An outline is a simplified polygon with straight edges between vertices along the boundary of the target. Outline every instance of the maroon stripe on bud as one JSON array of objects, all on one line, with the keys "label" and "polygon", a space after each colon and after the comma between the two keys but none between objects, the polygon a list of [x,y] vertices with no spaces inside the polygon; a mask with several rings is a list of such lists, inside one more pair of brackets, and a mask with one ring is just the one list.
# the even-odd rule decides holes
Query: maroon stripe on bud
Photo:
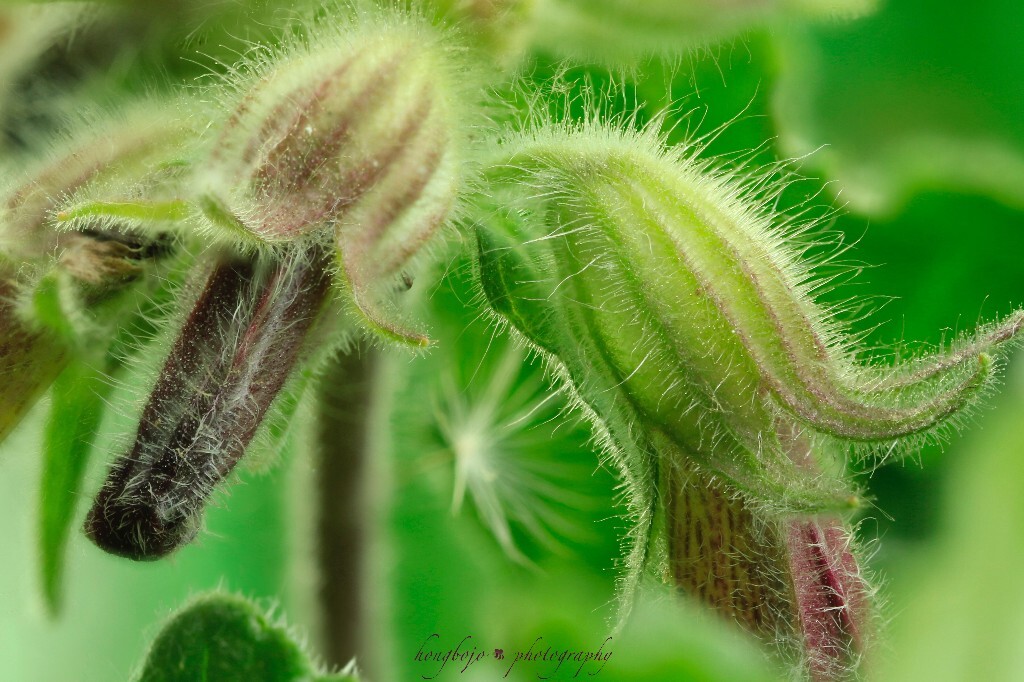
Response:
[{"label": "maroon stripe on bud", "polygon": [[864,632],[869,616],[867,588],[860,574],[856,559],[849,548],[848,534],[839,519],[807,520],[802,519],[789,522],[786,540],[795,601],[808,669],[814,680],[830,680],[844,679],[852,674],[864,649]]},{"label": "maroon stripe on bud", "polygon": [[328,254],[321,247],[297,247],[272,264],[238,261],[221,264],[215,269],[176,340],[144,410],[132,450],[115,463],[88,516],[85,527],[87,535],[105,551],[138,560],[152,560],[164,556],[191,540],[198,530],[204,507],[214,489],[235,467],[291,373],[308,352],[306,340],[318,319],[329,293]]},{"label": "maroon stripe on bud", "polygon": [[[300,187],[305,185],[314,171],[320,168],[328,155],[336,155],[348,138],[353,118],[351,114],[332,122],[331,134],[326,138],[310,134],[306,144],[316,143],[312,149],[302,150],[301,137],[297,146],[296,136],[303,136],[313,111],[332,85],[336,88],[344,88],[344,76],[352,66],[352,61],[347,61],[322,80],[317,85],[301,104],[297,101],[299,94],[294,92],[276,107],[250,144],[252,154],[247,153],[247,160],[255,158],[256,152],[254,148],[275,137],[271,133],[275,130],[286,130],[285,136],[265,152],[265,156],[256,172],[257,181],[268,184],[275,190],[281,185]],[[356,97],[365,97],[377,86],[372,80]],[[316,154],[319,160],[299,158],[307,151]],[[281,116],[286,110],[292,118],[287,124],[282,125]],[[271,184],[268,180],[277,180],[278,184]]]},{"label": "maroon stripe on bud", "polygon": [[409,206],[418,199],[438,168],[443,155],[448,149],[445,131],[427,124],[434,109],[434,99],[429,88],[422,88],[417,97],[417,107],[411,110],[395,133],[395,137],[373,165],[373,173],[368,176],[374,187],[397,183],[387,181],[393,178],[399,179],[402,186],[389,193],[378,204],[373,223],[363,228],[367,242],[376,244],[396,218]]},{"label": "maroon stripe on bud", "polygon": [[[358,53],[352,55],[323,79],[308,97],[302,97],[302,87],[294,89],[273,108],[255,135],[250,136],[249,141],[241,156],[245,165],[254,164],[268,140],[276,138],[275,131],[285,131],[285,135],[269,153],[270,158],[264,162],[264,168],[281,163],[281,159],[273,157],[275,153],[280,155],[282,145],[294,136],[297,131],[305,127],[304,123],[308,118],[311,106],[321,98],[329,85],[333,83],[340,86],[347,72],[363,57]],[[237,112],[229,121],[222,139],[226,139],[228,133],[234,126],[238,125],[249,108],[246,101],[255,96],[267,96],[263,89],[271,89],[277,84],[272,80],[268,80],[256,88],[240,105],[241,113]],[[305,100],[303,104],[298,103],[300,99]],[[228,148],[225,141],[223,148]]]},{"label": "maroon stripe on bud", "polygon": [[[345,79],[351,60],[321,81],[300,107],[295,121],[289,125],[287,135],[269,151],[256,172],[257,191],[266,207],[257,220],[256,229],[264,234],[278,238],[296,236],[342,210],[361,196],[387,167],[389,160],[375,157],[356,163],[356,172],[345,172],[347,163],[345,148],[350,144],[353,127],[377,108],[384,109],[378,101],[387,94],[400,74],[397,64],[402,56],[397,55],[365,77],[365,84],[351,96],[346,111],[331,113],[328,131],[319,130],[318,117],[323,118],[326,99],[332,90],[342,90],[353,85]],[[357,160],[365,152],[353,151]],[[289,100],[290,107],[298,106]],[[305,132],[308,125],[313,132]]]},{"label": "maroon stripe on bud", "polygon": [[[385,253],[373,253],[373,249],[381,244],[399,219],[420,200],[441,166],[448,150],[444,134],[423,126],[432,108],[432,101],[428,93],[424,92],[420,100],[423,104],[408,117],[395,142],[387,151],[381,162],[372,169],[374,182],[378,184],[370,195],[357,207],[362,210],[359,226],[347,226],[341,236],[348,257],[360,259],[370,257],[373,261],[366,264],[371,271],[387,275],[393,273],[405,265],[411,256],[420,251],[449,213],[451,202],[443,202],[417,221],[413,232],[393,241]],[[433,135],[426,142],[428,146],[424,150],[421,138]],[[386,169],[388,177],[380,177]],[[437,212],[441,213],[440,220],[435,217]]]},{"label": "maroon stripe on bud", "polygon": [[[349,142],[352,127],[388,89],[397,76],[394,59],[382,65],[366,77],[366,81],[359,91],[350,95],[349,108],[343,112],[330,112],[330,130],[327,136],[317,135],[317,118],[324,114],[324,99],[333,91],[344,91],[354,84],[344,79],[355,58],[351,58],[317,85],[306,102],[299,110],[299,116],[288,137],[270,151],[260,173],[261,178],[274,173],[275,169],[288,168],[292,172],[286,180],[293,187],[302,187],[307,185],[314,174],[323,172],[327,163],[339,161],[338,157],[344,145]],[[298,150],[294,135],[304,136],[307,125],[314,130],[304,141],[300,136]],[[310,146],[303,150],[301,142],[305,142]],[[302,151],[302,158],[295,158],[298,151]]]}]

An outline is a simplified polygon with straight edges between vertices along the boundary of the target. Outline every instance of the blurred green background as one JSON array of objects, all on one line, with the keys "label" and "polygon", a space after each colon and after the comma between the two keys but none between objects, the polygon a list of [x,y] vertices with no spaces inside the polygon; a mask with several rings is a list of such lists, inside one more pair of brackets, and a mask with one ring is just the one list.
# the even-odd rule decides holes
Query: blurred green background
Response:
[{"label": "blurred green background", "polygon": [[[612,633],[619,541],[624,533],[613,474],[600,465],[585,428],[535,365],[482,318],[471,285],[471,266],[452,248],[434,274],[417,280],[409,304],[427,310],[439,347],[424,358],[384,352],[373,364],[374,393],[350,396],[356,420],[371,424],[364,459],[326,466],[312,416],[299,425],[278,464],[265,473],[244,472],[211,511],[201,540],[159,564],[134,564],[101,554],[77,532],[70,541],[63,613],[50,620],[41,604],[35,543],[42,404],[0,450],[0,680],[126,680],[167,615],[191,595],[219,587],[259,599],[306,634],[311,650],[339,665],[353,652],[371,681],[414,680],[437,670],[414,659],[431,632],[447,648],[467,636],[489,655],[461,675],[451,663],[436,679],[499,680],[507,669],[492,658],[493,648],[526,649],[539,637],[556,648],[594,650]],[[641,103],[641,121],[670,106],[673,143],[723,128],[702,153],[730,163],[800,157],[789,166],[807,178],[785,192],[783,203],[796,208],[808,198],[832,234],[855,246],[841,257],[857,277],[841,281],[826,300],[862,299],[870,315],[851,315],[851,328],[866,333],[866,347],[910,351],[951,339],[1024,303],[1024,6],[1009,0],[964,3],[893,0],[858,21],[803,23],[790,18],[691,54],[671,67],[646,62],[633,80],[585,66],[567,70],[566,84],[625,82],[623,101]],[[859,526],[884,603],[885,642],[871,671],[883,680],[1024,680],[1024,414],[1024,356],[1010,363],[1000,392],[969,422],[966,432],[907,461],[873,469],[869,462],[853,465],[875,501]],[[626,629],[605,646],[613,653],[597,680],[765,680],[781,678],[754,646],[698,609],[651,592]],[[107,58],[84,38],[41,60],[59,86],[67,64],[94,53],[123,90],[189,79],[205,69],[183,59],[187,51],[205,51],[204,64],[263,33],[274,3],[224,4],[233,10],[199,17],[208,34],[183,42],[195,17],[175,4],[159,20],[183,30],[162,34],[138,16],[127,24],[142,27],[128,57]],[[330,562],[317,549],[323,510],[338,506],[313,494],[334,479],[351,517]],[[26,99],[8,98],[7,122],[39,103],[38,83],[7,83]],[[116,434],[132,428],[117,414],[108,417],[96,447],[114,455]],[[540,53],[529,78],[541,83],[560,70],[553,58]],[[90,465],[86,497],[98,487],[106,462],[99,456]],[[550,669],[519,664],[506,679],[530,680]],[[359,597],[339,614],[337,603],[321,598],[321,589]],[[576,667],[566,666],[549,679],[571,679]],[[338,574],[339,555],[358,571]],[[338,432],[332,444],[355,436]]]}]

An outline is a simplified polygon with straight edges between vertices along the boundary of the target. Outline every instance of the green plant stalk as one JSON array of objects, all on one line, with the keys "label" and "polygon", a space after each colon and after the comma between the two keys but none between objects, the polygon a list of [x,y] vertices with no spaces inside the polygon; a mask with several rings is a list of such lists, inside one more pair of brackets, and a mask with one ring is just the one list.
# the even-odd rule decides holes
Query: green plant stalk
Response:
[{"label": "green plant stalk", "polygon": [[365,596],[368,581],[364,569],[365,545],[365,473],[368,441],[366,409],[374,400],[375,387],[372,381],[379,354],[372,349],[358,349],[334,358],[323,372],[319,392],[320,405],[316,427],[319,462],[317,480],[319,507],[317,534],[318,561],[321,575],[319,601],[324,617],[324,656],[333,665],[343,665],[366,650],[364,619],[367,607]]}]

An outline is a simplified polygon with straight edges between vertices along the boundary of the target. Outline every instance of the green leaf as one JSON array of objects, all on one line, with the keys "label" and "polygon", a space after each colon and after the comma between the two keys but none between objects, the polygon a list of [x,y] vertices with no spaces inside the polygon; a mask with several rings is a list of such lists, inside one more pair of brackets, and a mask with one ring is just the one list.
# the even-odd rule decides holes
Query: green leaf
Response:
[{"label": "green leaf", "polygon": [[1018,210],[1024,206],[1024,124],[1018,108],[1024,92],[1024,53],[1018,48],[1023,6],[1012,0],[997,0],[968,7],[958,3],[911,0],[883,3],[879,14],[851,24],[791,25],[778,38],[780,73],[774,105],[782,154],[798,157],[813,153],[803,167],[827,175],[849,209],[877,217],[893,217],[917,192],[937,190],[984,194]]},{"label": "green leaf", "polygon": [[53,384],[51,413],[44,433],[43,472],[40,489],[40,509],[39,526],[43,591],[48,609],[54,614],[59,611],[61,600],[61,580],[63,572],[64,554],[92,444],[92,437],[98,427],[103,414],[104,402],[110,390],[105,373],[88,363],[79,361],[71,364],[61,373]]},{"label": "green leaf", "polygon": [[1024,411],[1024,357],[1018,354],[1008,373],[1006,393],[976,431],[950,454],[951,465],[944,478],[945,492],[941,513],[942,525],[935,542],[901,553],[888,549],[892,562],[890,590],[894,620],[889,629],[891,643],[877,679],[938,682],[953,682],[964,679],[995,680],[1020,679],[1022,659],[1020,643],[1024,638],[1024,586],[1015,576],[1024,559],[1024,547],[1019,540],[1024,534],[1024,498],[1020,493],[1024,474],[1024,434],[1021,429],[1021,415]]},{"label": "green leaf", "polygon": [[[96,339],[89,348],[77,347],[77,355],[53,383],[50,414],[44,431],[39,524],[40,565],[43,594],[49,612],[54,615],[60,612],[64,554],[92,447],[92,441],[100,426],[113,385],[110,377],[156,333],[156,321],[178,285],[182,273],[173,270],[161,278],[132,312],[118,317],[119,321],[111,339]],[[73,339],[75,334],[61,308],[60,293],[56,279],[48,276],[37,288],[33,300],[35,316],[61,339]],[[110,302],[113,306],[135,305],[121,297]],[[54,354],[51,363],[57,367],[68,358]],[[99,346],[100,340],[110,345]]]},{"label": "green leaf", "polygon": [[351,675],[319,673],[288,629],[272,621],[261,609],[245,598],[226,594],[213,593],[199,597],[173,616],[166,624],[153,643],[140,674],[135,678],[136,682],[277,682],[314,680],[320,682],[353,682],[357,679]]}]

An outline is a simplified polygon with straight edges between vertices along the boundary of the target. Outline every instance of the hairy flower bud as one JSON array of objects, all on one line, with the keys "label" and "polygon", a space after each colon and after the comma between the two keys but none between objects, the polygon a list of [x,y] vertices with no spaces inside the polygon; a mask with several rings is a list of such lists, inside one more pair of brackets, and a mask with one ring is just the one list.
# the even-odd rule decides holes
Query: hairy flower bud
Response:
[{"label": "hairy flower bud", "polygon": [[841,450],[860,443],[887,453],[931,434],[974,403],[992,379],[995,353],[1024,327],[1022,311],[939,354],[885,367],[860,362],[842,327],[813,301],[814,271],[799,258],[801,245],[776,225],[761,201],[707,165],[666,149],[653,134],[626,134],[587,124],[575,129],[553,126],[510,140],[490,174],[496,185],[495,202],[483,208],[478,238],[482,289],[494,311],[548,358],[552,370],[566,380],[603,439],[606,451],[623,476],[634,527],[623,588],[623,612],[627,612],[639,577],[653,567],[669,581],[776,645],[787,660],[798,660],[813,679],[843,679],[858,666],[871,632],[870,590],[860,573],[841,513],[860,503],[845,477]]},{"label": "hairy flower bud", "polygon": [[[66,226],[59,230],[56,221],[64,219],[58,212],[78,195],[101,188],[107,191],[134,191],[141,180],[159,172],[176,160],[176,154],[184,141],[192,132],[188,123],[175,116],[173,106],[160,107],[155,103],[144,103],[129,109],[128,113],[81,122],[61,145],[56,145],[38,164],[5,192],[0,209],[0,251],[12,259],[40,263],[59,255]],[[98,222],[104,226],[110,226],[111,218],[91,219],[87,215],[73,227],[90,228]]]},{"label": "hairy flower bud", "polygon": [[111,553],[138,560],[155,560],[188,543],[198,531],[204,507],[214,488],[235,468],[296,366],[310,358],[319,320],[329,297],[328,254],[318,245],[296,244],[277,259],[230,259],[217,265],[180,330],[146,404],[131,451],[116,461],[86,520],[85,532],[98,546]]},{"label": "hairy flower bud", "polygon": [[389,21],[371,21],[314,39],[309,44],[253,69],[214,144],[204,171],[198,178],[202,207],[211,225],[254,236],[263,242],[282,242],[325,228],[333,228],[342,278],[358,311],[379,331],[402,338],[407,335],[376,310],[377,300],[414,256],[421,253],[451,212],[457,187],[455,75],[446,61],[449,56],[430,29],[396,16]]},{"label": "hairy flower bud", "polygon": [[814,432],[844,440],[889,445],[904,437],[931,432],[974,400],[992,375],[991,351],[1022,329],[1024,314],[1020,312],[946,353],[886,369],[858,364],[840,328],[811,300],[812,273],[796,259],[793,248],[754,202],[702,165],[662,151],[651,139],[591,131],[586,144],[566,144],[555,134],[522,141],[503,173],[551,190],[538,204],[518,204],[531,217],[484,233],[482,240],[504,240],[482,250],[484,288],[494,307],[536,343],[558,357],[576,356],[567,364],[586,401],[595,374],[628,404],[648,430],[698,459],[737,485],[769,500],[794,484],[772,477],[790,467],[777,436],[779,420],[794,420]]},{"label": "hairy flower bud", "polygon": [[[43,323],[59,328],[72,341],[90,345],[96,323],[102,319],[98,332],[109,333],[123,311],[115,296],[142,278],[150,267],[174,251],[170,237],[147,223],[143,228],[94,210],[96,195],[115,200],[105,205],[125,205],[116,200],[129,198],[142,202],[138,194],[147,184],[155,186],[173,174],[178,151],[191,130],[188,124],[152,103],[136,104],[123,114],[85,121],[5,193],[0,209],[0,253],[21,264],[25,273],[22,298],[31,299],[55,288],[51,313],[39,316]],[[28,315],[32,306],[25,306]]]}]

